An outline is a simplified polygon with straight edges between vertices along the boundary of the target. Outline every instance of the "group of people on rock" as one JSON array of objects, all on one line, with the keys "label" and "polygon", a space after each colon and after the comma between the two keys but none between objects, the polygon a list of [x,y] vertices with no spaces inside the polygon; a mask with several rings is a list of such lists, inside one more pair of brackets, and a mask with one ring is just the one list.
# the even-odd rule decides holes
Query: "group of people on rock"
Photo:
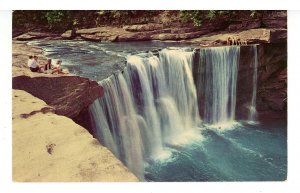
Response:
[{"label": "group of people on rock", "polygon": [[227,45],[247,45],[247,41],[245,40],[241,40],[240,38],[234,37],[228,37],[227,41]]},{"label": "group of people on rock", "polygon": [[52,64],[52,59],[47,59],[47,63],[45,64],[40,65],[38,61],[38,56],[34,56],[30,55],[28,61],[28,66],[32,72],[45,72],[45,73],[49,72],[53,74],[55,73],[60,74],[65,74],[62,69],[61,66],[62,62],[61,60],[57,60],[56,64]]}]

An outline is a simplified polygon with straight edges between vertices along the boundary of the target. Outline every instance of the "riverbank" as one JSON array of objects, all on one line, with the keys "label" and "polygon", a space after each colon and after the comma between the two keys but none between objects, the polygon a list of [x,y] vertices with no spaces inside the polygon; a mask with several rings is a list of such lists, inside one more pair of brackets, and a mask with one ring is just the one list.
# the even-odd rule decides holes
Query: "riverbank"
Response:
[{"label": "riverbank", "polygon": [[[71,74],[65,75],[56,75],[31,72],[26,65],[28,54],[38,55],[41,62],[46,61],[41,48],[34,47],[18,42],[13,42],[13,62],[12,66],[13,88],[13,119],[12,123],[13,141],[13,180],[19,182],[68,182],[91,181],[139,181],[112,153],[100,144],[87,130],[69,118],[75,119],[82,109],[86,108],[96,98],[103,95],[103,91],[97,83]],[[14,90],[19,87],[24,90]],[[28,93],[29,92],[35,95],[34,96]],[[43,100],[38,99],[37,96]]]},{"label": "riverbank", "polygon": [[[27,41],[41,39],[52,40],[57,39],[64,40],[62,39],[84,40],[98,42],[119,42],[142,41],[158,40],[163,41],[169,41],[186,42],[202,46],[211,46],[228,45],[228,39],[234,39],[235,42],[252,44],[259,43],[284,43],[287,39],[287,11],[265,11],[257,12],[253,15],[246,11],[244,12],[232,13],[232,16],[226,15],[213,19],[207,19],[202,22],[200,26],[195,26],[192,22],[188,21],[184,22],[180,15],[180,11],[163,11],[146,22],[138,22],[133,20],[128,23],[124,23],[117,25],[112,23],[100,24],[96,23],[87,26],[83,24],[71,28],[63,32],[54,32],[46,27],[46,25],[40,26],[36,26],[27,30],[16,28],[13,33],[14,40]],[[87,16],[82,13],[78,13],[83,17]]]}]

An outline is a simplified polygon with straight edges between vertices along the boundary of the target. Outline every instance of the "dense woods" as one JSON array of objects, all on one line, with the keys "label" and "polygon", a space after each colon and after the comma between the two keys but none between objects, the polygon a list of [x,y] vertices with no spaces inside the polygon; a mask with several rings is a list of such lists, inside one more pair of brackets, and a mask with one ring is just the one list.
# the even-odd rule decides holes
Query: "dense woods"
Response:
[{"label": "dense woods", "polygon": [[85,11],[57,10],[44,10],[40,11],[13,11],[13,24],[14,28],[19,28],[36,29],[36,28],[53,31],[63,31],[67,29],[82,27],[93,27],[107,25],[111,25],[120,26],[126,24],[140,24],[152,22],[159,23],[169,22],[192,23],[196,26],[201,26],[202,23],[206,21],[216,20],[221,18],[225,18],[229,20],[233,19],[242,13],[252,17],[257,17],[261,11],[238,11],[198,10],[176,11],[146,10],[148,11],[138,10],[125,10],[117,11],[119,10]]}]

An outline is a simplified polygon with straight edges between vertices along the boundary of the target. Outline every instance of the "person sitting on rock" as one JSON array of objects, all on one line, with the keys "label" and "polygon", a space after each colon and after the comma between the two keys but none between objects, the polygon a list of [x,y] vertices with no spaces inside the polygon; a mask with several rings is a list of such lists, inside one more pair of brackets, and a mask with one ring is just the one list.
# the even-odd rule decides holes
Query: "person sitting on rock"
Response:
[{"label": "person sitting on rock", "polygon": [[52,69],[52,74],[56,73],[61,74],[65,74],[62,70],[61,65],[62,61],[60,60],[58,60],[55,67]]},{"label": "person sitting on rock", "polygon": [[46,64],[44,66],[44,71],[47,71],[52,69],[52,60],[50,59],[48,59]]},{"label": "person sitting on rock", "polygon": [[29,61],[31,61],[30,63],[28,60],[28,63],[29,67],[32,72],[42,72],[42,70],[39,64],[38,63],[38,57],[37,56],[33,56],[33,59]]}]

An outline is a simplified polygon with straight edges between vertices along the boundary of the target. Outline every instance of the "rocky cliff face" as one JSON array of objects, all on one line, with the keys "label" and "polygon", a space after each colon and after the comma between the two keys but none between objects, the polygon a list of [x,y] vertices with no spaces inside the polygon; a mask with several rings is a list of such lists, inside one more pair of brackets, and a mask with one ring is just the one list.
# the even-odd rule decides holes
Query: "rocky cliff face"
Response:
[{"label": "rocky cliff face", "polygon": [[[153,19],[152,23],[135,24],[120,26],[107,25],[103,26],[95,26],[92,28],[86,28],[82,27],[76,30],[74,29],[70,29],[60,35],[56,34],[37,32],[27,32],[21,35],[18,33],[14,38],[21,41],[28,40],[46,38],[55,39],[59,38],[64,39],[80,39],[99,42],[103,41],[120,42],[129,41],[166,40],[173,40],[178,41],[189,40],[189,42],[206,45],[221,45],[226,43],[228,36],[242,36],[236,38],[240,38],[250,43],[273,42],[278,39],[286,39],[287,19],[287,11],[261,11],[256,14],[256,16],[250,16],[250,12],[245,11],[231,18],[221,17],[216,20],[204,20],[200,27],[196,27],[191,23],[186,23],[181,21],[179,11],[162,11],[162,12],[157,20]],[[261,29],[266,31],[255,32],[251,31],[251,34],[241,33],[241,31],[247,31],[251,29]],[[214,36],[217,34],[224,34],[224,36]],[[256,35],[251,36],[254,32]]]},{"label": "rocky cliff face", "polygon": [[13,78],[13,89],[17,89],[24,90],[28,92],[34,96],[41,99],[51,106],[55,108],[56,114],[66,116],[70,118],[74,118],[79,114],[81,110],[85,108],[90,104],[97,98],[102,96],[104,92],[103,88],[97,84],[97,82],[82,77],[74,76],[48,77],[38,77],[18,76]]},{"label": "rocky cliff face", "polygon": [[[287,120],[287,46],[284,42],[280,44],[262,44],[257,46],[258,57],[257,98],[256,102],[257,116],[260,121],[277,120]],[[253,88],[252,84],[254,68],[253,70],[253,50],[251,47],[243,46],[242,45],[240,55],[240,60],[238,77],[237,108],[238,118],[243,119],[247,119]]]},{"label": "rocky cliff face", "polygon": [[36,97],[45,101],[48,105],[53,107],[56,114],[66,116],[72,119],[89,130],[90,128],[89,121],[89,117],[82,117],[82,111],[84,112],[86,109],[94,100],[103,95],[104,91],[102,87],[98,85],[98,83],[90,80],[86,78],[75,76],[46,76],[32,77],[24,75],[22,76],[17,76],[13,78],[13,89],[24,90]]}]

